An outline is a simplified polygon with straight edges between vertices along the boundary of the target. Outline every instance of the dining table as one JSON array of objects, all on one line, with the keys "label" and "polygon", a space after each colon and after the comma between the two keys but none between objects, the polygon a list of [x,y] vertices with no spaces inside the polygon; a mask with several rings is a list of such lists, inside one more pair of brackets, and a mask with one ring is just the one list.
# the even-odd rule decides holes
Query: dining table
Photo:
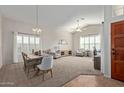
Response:
[{"label": "dining table", "polygon": [[35,65],[41,64],[43,57],[43,55],[39,55],[29,54],[27,56],[29,62],[33,62],[31,63]]},{"label": "dining table", "polygon": [[29,54],[28,55],[27,57],[31,60],[38,60],[39,58],[39,60],[43,58],[43,55],[39,55]]},{"label": "dining table", "polygon": [[27,59],[28,63],[32,65],[32,66],[36,72],[34,75],[34,76],[37,75],[37,74],[39,70],[37,69],[35,69],[37,65],[41,64],[42,62],[42,60],[44,56],[48,56],[48,54],[37,55],[33,54],[27,54]]},{"label": "dining table", "polygon": [[41,63],[44,56],[48,56],[48,54],[37,55],[33,54],[27,54],[27,56],[28,60],[32,62],[39,63],[40,60],[40,64]]}]

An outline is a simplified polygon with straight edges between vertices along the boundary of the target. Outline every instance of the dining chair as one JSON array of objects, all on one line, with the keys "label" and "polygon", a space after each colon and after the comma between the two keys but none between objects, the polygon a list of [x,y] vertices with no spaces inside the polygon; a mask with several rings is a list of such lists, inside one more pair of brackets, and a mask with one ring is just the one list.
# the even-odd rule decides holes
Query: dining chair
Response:
[{"label": "dining chair", "polygon": [[32,60],[29,59],[26,53],[22,52],[22,56],[24,61],[24,69],[28,76],[29,74],[29,70],[34,67],[34,65],[32,61]]},{"label": "dining chair", "polygon": [[22,55],[24,63],[24,68],[26,71],[26,66],[27,62],[26,64],[27,58],[27,54],[23,52],[22,51]]},{"label": "dining chair", "polygon": [[44,79],[44,75],[47,71],[47,73],[50,72],[52,78],[53,76],[53,71],[52,73],[53,63],[53,56],[49,55],[44,57],[43,58],[42,63],[38,65],[37,64],[38,72],[41,71],[43,72],[43,81]]}]

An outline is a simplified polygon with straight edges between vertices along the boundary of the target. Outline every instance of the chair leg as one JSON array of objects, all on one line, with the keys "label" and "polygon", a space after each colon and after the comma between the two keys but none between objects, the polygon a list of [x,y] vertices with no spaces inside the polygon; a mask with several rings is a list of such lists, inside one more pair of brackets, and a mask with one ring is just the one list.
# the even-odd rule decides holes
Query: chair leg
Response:
[{"label": "chair leg", "polygon": [[53,77],[53,74],[52,69],[50,69],[51,77]]},{"label": "chair leg", "polygon": [[28,67],[28,72],[27,72],[29,75],[29,69]]},{"label": "chair leg", "polygon": [[35,66],[33,66],[34,72],[35,70]]},{"label": "chair leg", "polygon": [[23,67],[24,71],[26,70],[25,66]]},{"label": "chair leg", "polygon": [[39,71],[40,71],[39,68],[38,68],[35,74],[36,75],[38,75]]},{"label": "chair leg", "polygon": [[27,68],[27,76],[29,76],[29,68]]},{"label": "chair leg", "polygon": [[44,80],[44,74],[45,74],[43,70],[43,82]]},{"label": "chair leg", "polygon": [[35,66],[33,67],[35,72],[37,69],[37,65],[33,65]]},{"label": "chair leg", "polygon": [[24,63],[24,70],[26,70],[26,65]]}]

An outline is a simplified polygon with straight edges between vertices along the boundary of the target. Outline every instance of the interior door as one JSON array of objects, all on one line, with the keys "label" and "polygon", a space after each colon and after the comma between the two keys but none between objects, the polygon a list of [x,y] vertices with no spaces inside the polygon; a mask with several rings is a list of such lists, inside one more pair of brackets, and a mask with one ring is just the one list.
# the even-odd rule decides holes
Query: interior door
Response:
[{"label": "interior door", "polygon": [[121,22],[116,22],[111,24],[111,34],[112,32],[111,37],[111,47],[112,59],[112,63],[111,61],[112,64],[112,68],[111,66],[112,71],[111,69],[112,73],[112,77],[113,79],[117,79],[123,81],[124,81],[124,21],[119,21]]}]

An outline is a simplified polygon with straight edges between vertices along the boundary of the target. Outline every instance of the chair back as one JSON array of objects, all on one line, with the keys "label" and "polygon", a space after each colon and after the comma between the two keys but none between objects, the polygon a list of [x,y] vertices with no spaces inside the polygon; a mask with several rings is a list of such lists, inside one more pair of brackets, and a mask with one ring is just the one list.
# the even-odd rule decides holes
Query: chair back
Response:
[{"label": "chair back", "polygon": [[53,66],[53,56],[50,55],[48,56],[43,57],[43,59],[41,65],[43,68],[47,69],[51,69]]},{"label": "chair back", "polygon": [[22,56],[24,61],[28,60],[27,59],[27,54],[23,52],[22,51]]},{"label": "chair back", "polygon": [[22,55],[24,62],[24,66],[26,69],[27,59],[27,54],[23,52],[22,51]]}]

